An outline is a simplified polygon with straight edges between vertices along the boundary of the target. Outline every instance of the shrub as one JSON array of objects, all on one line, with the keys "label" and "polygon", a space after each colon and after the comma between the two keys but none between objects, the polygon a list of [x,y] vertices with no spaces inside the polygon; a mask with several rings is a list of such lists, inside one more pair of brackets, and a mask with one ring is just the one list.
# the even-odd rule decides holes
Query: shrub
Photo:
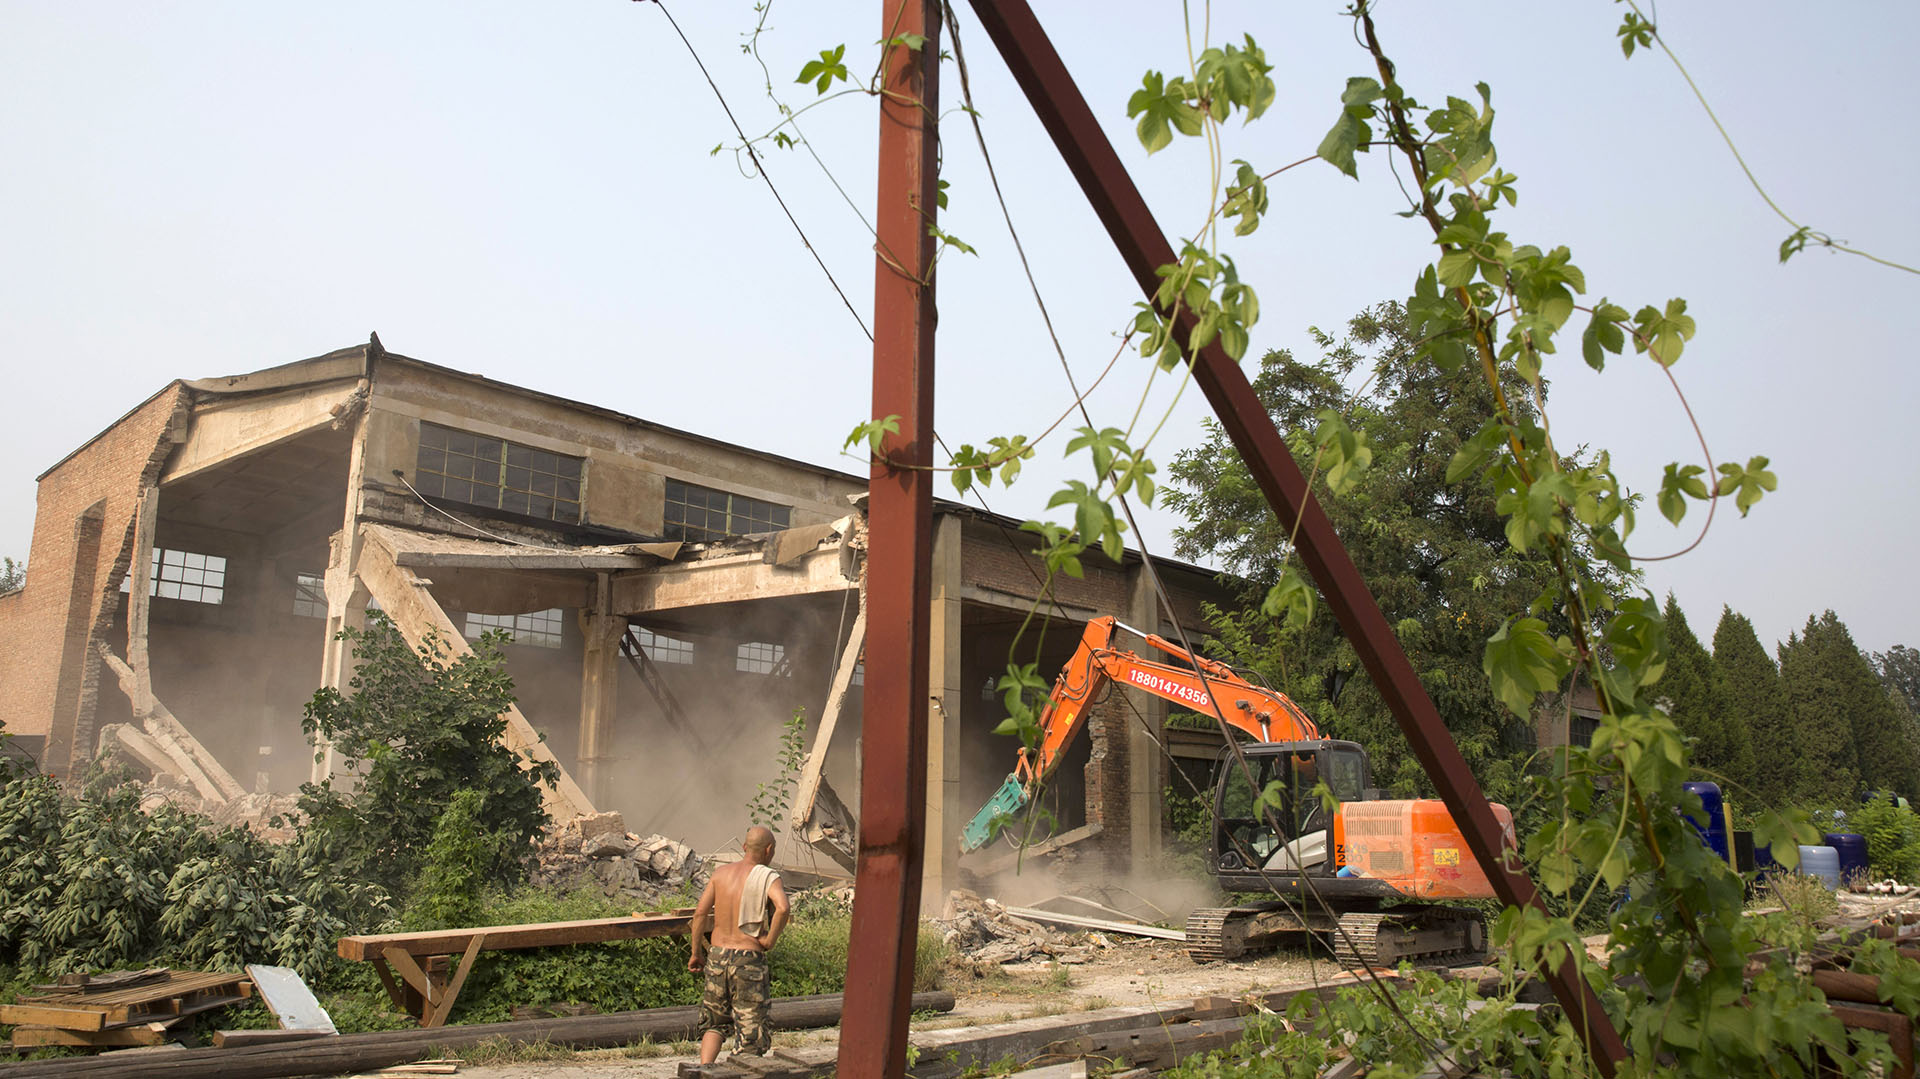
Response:
[{"label": "shrub", "polygon": [[470,789],[459,791],[437,821],[424,866],[412,892],[413,899],[401,921],[407,929],[420,930],[481,925],[486,887],[502,855],[505,838],[500,834],[482,829],[483,794]]},{"label": "shrub", "polygon": [[479,792],[476,824],[494,843],[482,872],[489,882],[503,886],[524,878],[524,863],[547,820],[539,787],[558,780],[554,763],[534,761],[503,745],[504,714],[513,703],[512,682],[504,670],[499,634],[484,635],[469,654],[450,660],[445,643],[431,639],[416,652],[385,617],[371,611],[365,630],[342,630],[341,638],[351,641],[358,666],[347,693],[321,688],[307,704],[302,725],[310,738],[330,740],[349,770],[365,769],[351,798],[325,783],[303,785],[300,806],[313,830],[342,837],[346,871],[399,892],[415,882],[441,813],[462,789]]},{"label": "shrub", "polygon": [[168,806],[146,814],[134,789],[108,790],[96,782],[78,796],[67,795],[52,778],[34,777],[10,781],[0,791],[0,963],[46,973],[118,968],[159,961],[172,965],[235,968],[252,961],[291,966],[313,980],[334,970],[336,938],[386,919],[385,893],[339,873],[339,852],[314,835],[277,847],[240,828],[219,829],[209,820]]},{"label": "shrub", "polygon": [[1910,883],[1920,877],[1920,814],[1897,802],[1891,795],[1882,793],[1850,812],[1845,820],[1846,830],[1857,832],[1865,838],[1868,850],[1869,872],[1877,879],[1890,878]]}]

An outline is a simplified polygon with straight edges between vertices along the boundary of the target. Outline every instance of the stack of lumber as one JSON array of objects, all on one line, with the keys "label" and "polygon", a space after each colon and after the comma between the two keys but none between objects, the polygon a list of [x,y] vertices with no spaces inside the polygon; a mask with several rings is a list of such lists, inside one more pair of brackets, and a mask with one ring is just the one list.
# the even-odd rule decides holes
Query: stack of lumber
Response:
[{"label": "stack of lumber", "polygon": [[11,1044],[17,1048],[51,1045],[90,1047],[155,1046],[171,1040],[171,1028],[186,1016],[248,1000],[252,995],[252,983],[245,974],[230,972],[174,972],[161,967],[144,970],[70,976],[57,985],[39,986],[16,1003],[0,1005],[0,1023],[16,1025]]}]

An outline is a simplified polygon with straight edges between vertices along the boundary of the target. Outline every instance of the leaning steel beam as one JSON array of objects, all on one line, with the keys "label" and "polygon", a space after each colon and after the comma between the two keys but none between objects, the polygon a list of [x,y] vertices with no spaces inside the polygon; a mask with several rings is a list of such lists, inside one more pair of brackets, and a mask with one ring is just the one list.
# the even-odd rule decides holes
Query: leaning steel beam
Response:
[{"label": "leaning steel beam", "polygon": [[[1305,564],[1462,831],[1475,857],[1487,868],[1499,898],[1512,906],[1540,905],[1532,880],[1509,857],[1500,827],[1488,803],[1364,581],[1246,377],[1216,342],[1190,356],[1195,376],[1222,425],[1281,521],[1298,522],[1297,545]],[[972,0],[972,6],[1150,302],[1159,286],[1156,268],[1178,260],[1035,16],[1024,0]],[[1553,990],[1604,1074],[1611,1076],[1626,1050],[1594,993],[1577,975],[1570,960],[1548,974]],[[1187,341],[1195,320],[1184,308],[1177,316],[1175,339]]]},{"label": "leaning steel beam", "polygon": [[938,4],[930,0],[882,0],[883,72],[877,181],[872,416],[897,418],[897,431],[886,436],[870,472],[867,673],[863,694],[862,770],[856,883],[839,1072],[846,1079],[879,1079],[904,1073],[925,836],[930,640],[934,354],[934,243],[929,234],[937,206]]}]

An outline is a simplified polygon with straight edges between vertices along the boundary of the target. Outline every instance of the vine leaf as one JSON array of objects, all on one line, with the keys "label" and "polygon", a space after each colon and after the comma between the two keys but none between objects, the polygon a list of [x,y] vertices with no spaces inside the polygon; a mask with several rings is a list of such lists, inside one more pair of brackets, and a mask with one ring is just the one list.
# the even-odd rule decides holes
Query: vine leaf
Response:
[{"label": "vine leaf", "polygon": [[1745,466],[1730,462],[1721,464],[1718,468],[1720,475],[1717,486],[1717,493],[1722,496],[1731,494],[1735,496],[1735,503],[1742,517],[1746,516],[1751,506],[1759,501],[1765,492],[1776,490],[1777,478],[1767,467],[1770,462],[1767,456],[1751,457]]},{"label": "vine leaf", "polygon": [[1355,156],[1371,138],[1371,130],[1366,121],[1375,113],[1372,103],[1384,94],[1377,80],[1365,77],[1350,77],[1341,98],[1343,108],[1340,116],[1318,146],[1316,154],[1350,177],[1357,179]]},{"label": "vine leaf", "polygon": [[1314,436],[1328,487],[1336,494],[1343,494],[1352,489],[1372,460],[1372,449],[1367,444],[1367,432],[1353,430],[1342,415],[1333,409],[1323,409],[1317,414],[1320,421]]},{"label": "vine leaf", "polygon": [[1151,154],[1171,144],[1173,128],[1190,137],[1199,134],[1204,127],[1204,113],[1186,100],[1186,80],[1177,78],[1168,84],[1160,72],[1150,71],[1144,76],[1142,88],[1131,94],[1127,108],[1129,118],[1137,116],[1136,133],[1142,145]]},{"label": "vine leaf", "polygon": [[831,50],[821,50],[818,59],[807,62],[796,79],[797,83],[814,83],[817,94],[825,94],[833,81],[849,81],[849,72],[843,60],[846,48],[844,43]]},{"label": "vine leaf", "polygon": [[1284,618],[1288,629],[1300,629],[1309,624],[1314,614],[1316,599],[1315,591],[1295,566],[1289,564],[1283,568],[1280,579],[1269,590],[1262,604],[1262,613],[1273,618]]},{"label": "vine leaf", "polygon": [[1548,633],[1544,621],[1526,616],[1508,622],[1490,638],[1483,656],[1483,669],[1489,679],[1494,693],[1516,716],[1527,717],[1536,695],[1554,687],[1569,669],[1568,661]]},{"label": "vine leaf", "polygon": [[1701,477],[1705,471],[1701,466],[1694,465],[1680,466],[1677,462],[1666,465],[1658,498],[1658,506],[1663,515],[1673,524],[1678,525],[1686,513],[1686,497],[1704,500],[1708,497],[1708,490]]},{"label": "vine leaf", "polygon": [[1621,354],[1625,343],[1625,335],[1619,324],[1628,319],[1628,311],[1603,299],[1593,307],[1593,316],[1582,338],[1582,350],[1585,361],[1596,372],[1604,369],[1605,353]]},{"label": "vine leaf", "polygon": [[1679,357],[1686,341],[1695,334],[1695,320],[1685,314],[1686,300],[1679,298],[1669,300],[1663,312],[1648,304],[1635,315],[1637,351],[1646,352],[1650,351],[1657,362],[1670,367]]},{"label": "vine leaf", "polygon": [[880,456],[883,442],[887,434],[898,434],[900,429],[900,414],[891,414],[883,419],[870,420],[855,427],[849,434],[843,444],[843,451],[852,447],[855,443],[865,441],[872,455],[876,457]]}]

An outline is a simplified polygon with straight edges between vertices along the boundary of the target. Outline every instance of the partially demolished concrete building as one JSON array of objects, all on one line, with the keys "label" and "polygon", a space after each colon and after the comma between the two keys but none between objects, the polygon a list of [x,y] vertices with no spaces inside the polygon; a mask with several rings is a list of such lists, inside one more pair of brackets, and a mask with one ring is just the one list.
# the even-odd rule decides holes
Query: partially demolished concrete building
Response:
[{"label": "partially demolished concrete building", "polygon": [[[26,584],[0,597],[0,723],[36,747],[43,771],[72,777],[107,749],[183,781],[213,802],[264,789],[288,792],[331,765],[301,734],[302,707],[320,685],[344,686],[353,658],[336,633],[381,609],[416,646],[436,636],[457,654],[484,630],[503,630],[520,704],[509,718],[508,742],[561,766],[554,815],[616,808],[633,826],[712,846],[737,835],[759,785],[779,778],[779,738],[791,715],[804,710],[808,757],[796,798],[818,848],[851,850],[847,805],[857,805],[865,479],[388,353],[371,343],[239,376],[170,383],[41,475]],[[927,895],[962,882],[953,837],[1010,770],[1015,744],[990,733],[1004,715],[995,687],[1016,632],[1035,607],[1043,572],[1017,522],[939,502],[933,574]],[[1159,845],[1163,702],[1118,691],[1096,710],[1055,785],[1057,824],[1105,861],[1148,857]],[[1039,670],[1050,673],[1071,653],[1083,620],[1102,613],[1169,636],[1173,627],[1133,552],[1119,564],[1089,557],[1085,578],[1054,581]],[[1183,626],[1201,633],[1200,602],[1218,595],[1210,572],[1157,561]]]}]

